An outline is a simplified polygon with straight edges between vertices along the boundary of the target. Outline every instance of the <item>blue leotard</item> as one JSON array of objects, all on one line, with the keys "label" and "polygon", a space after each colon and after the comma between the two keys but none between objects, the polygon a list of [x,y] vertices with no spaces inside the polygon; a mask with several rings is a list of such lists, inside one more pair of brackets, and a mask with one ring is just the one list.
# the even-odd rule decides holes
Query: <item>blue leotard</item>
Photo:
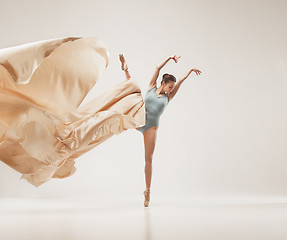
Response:
[{"label": "blue leotard", "polygon": [[168,104],[169,102],[168,95],[166,92],[164,96],[160,97],[158,96],[156,92],[157,88],[155,87],[147,91],[144,99],[145,105],[145,112],[146,110],[145,118],[146,116],[146,121],[145,125],[139,128],[138,130],[143,133],[148,129],[153,126],[159,126],[159,120],[165,108]]}]

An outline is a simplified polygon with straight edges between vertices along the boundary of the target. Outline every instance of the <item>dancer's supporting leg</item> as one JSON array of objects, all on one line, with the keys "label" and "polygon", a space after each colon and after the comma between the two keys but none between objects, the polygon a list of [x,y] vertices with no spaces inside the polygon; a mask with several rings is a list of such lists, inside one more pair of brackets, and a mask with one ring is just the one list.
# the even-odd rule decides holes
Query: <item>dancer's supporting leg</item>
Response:
[{"label": "dancer's supporting leg", "polygon": [[144,132],[144,136],[145,154],[145,172],[146,190],[144,191],[145,199],[145,206],[147,207],[149,203],[150,199],[150,192],[152,173],[152,163],[153,155],[155,147],[156,141],[157,131],[157,127],[152,127],[150,128]]}]

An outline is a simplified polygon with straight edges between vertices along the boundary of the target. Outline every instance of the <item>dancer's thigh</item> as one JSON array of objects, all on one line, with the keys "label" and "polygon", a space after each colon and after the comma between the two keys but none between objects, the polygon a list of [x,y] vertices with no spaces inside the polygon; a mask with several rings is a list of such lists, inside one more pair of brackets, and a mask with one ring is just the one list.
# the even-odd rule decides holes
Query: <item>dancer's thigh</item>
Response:
[{"label": "dancer's thigh", "polygon": [[144,137],[145,153],[145,157],[148,158],[152,158],[152,156],[154,152],[156,142],[157,132],[157,127],[152,127],[150,128],[143,133]]}]

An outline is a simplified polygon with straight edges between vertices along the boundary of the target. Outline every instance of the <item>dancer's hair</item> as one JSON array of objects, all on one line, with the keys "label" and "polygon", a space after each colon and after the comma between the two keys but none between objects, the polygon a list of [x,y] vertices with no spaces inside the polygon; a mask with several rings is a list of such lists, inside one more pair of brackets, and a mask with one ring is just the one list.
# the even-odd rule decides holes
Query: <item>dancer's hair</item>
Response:
[{"label": "dancer's hair", "polygon": [[176,78],[172,75],[167,73],[165,73],[162,78],[161,84],[163,82],[167,83],[171,81],[176,82]]}]

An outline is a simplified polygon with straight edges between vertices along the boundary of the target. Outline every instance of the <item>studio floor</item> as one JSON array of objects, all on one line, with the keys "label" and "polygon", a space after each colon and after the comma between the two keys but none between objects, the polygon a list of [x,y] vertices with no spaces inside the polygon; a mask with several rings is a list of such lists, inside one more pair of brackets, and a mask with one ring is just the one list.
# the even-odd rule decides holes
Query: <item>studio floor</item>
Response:
[{"label": "studio floor", "polygon": [[173,239],[216,240],[287,240],[287,199],[247,199],[243,200],[227,199],[178,199],[152,198],[148,208],[143,207],[143,198],[131,199],[132,198],[120,199],[113,198],[101,199],[94,197],[86,198],[67,198],[45,199],[35,198],[31,199],[23,198],[0,198],[0,240],[49,240],[88,240],[92,239],[139,240],[169,240]]}]

